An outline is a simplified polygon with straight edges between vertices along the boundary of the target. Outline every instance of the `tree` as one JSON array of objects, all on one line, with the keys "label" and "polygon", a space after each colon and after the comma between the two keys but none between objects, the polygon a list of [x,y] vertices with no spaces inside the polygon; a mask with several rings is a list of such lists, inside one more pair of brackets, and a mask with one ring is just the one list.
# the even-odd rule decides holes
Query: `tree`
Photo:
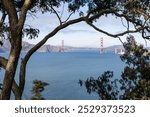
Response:
[{"label": "tree", "polygon": [[33,95],[31,98],[33,100],[44,100],[44,98],[41,93],[45,90],[45,86],[49,85],[49,84],[40,80],[34,80],[33,82],[34,86],[33,86],[31,91]]},{"label": "tree", "polygon": [[113,72],[111,71],[104,72],[104,74],[97,79],[91,78],[86,80],[85,83],[84,83],[88,93],[92,93],[93,92],[98,94],[100,99],[112,99],[110,100],[117,99],[142,99],[150,99],[150,52],[141,45],[137,45],[137,44],[133,36],[129,36],[128,38],[127,36],[127,43],[124,43],[125,52],[121,57],[121,59],[126,65],[123,72],[122,71],[121,77],[120,79],[116,78],[115,81],[113,77]]},{"label": "tree", "polygon": [[113,78],[113,72],[111,71],[107,71],[105,72],[100,76],[99,75],[98,79],[94,79],[93,77],[88,78],[85,82],[83,81],[87,90],[87,93],[91,94],[93,92],[97,94],[98,94],[98,95],[101,100],[105,100],[105,99],[109,100],[113,100],[117,99],[117,96],[119,92],[117,89],[118,89],[117,82],[117,78],[116,80],[110,79]]},{"label": "tree", "polygon": [[122,78],[120,79],[121,89],[124,93],[125,94],[121,97],[124,99],[150,99],[150,63],[150,52],[141,45],[137,45],[133,36],[131,36],[127,38],[127,43],[124,44],[125,50],[126,50],[124,55],[122,56],[121,57],[122,61],[126,63],[126,68],[125,66],[124,71],[121,76]]},{"label": "tree", "polygon": [[[8,58],[0,57],[0,65],[5,71],[4,79],[3,80],[2,99],[10,99],[11,91],[12,90],[14,94],[16,99],[21,99],[23,92],[25,83],[26,71],[26,66],[28,61],[32,55],[34,53],[43,45],[47,42],[46,41],[55,35],[61,30],[73,24],[78,23],[83,21],[94,28],[94,29],[107,35],[112,37],[117,38],[126,34],[140,32],[145,39],[150,39],[149,32],[150,31],[149,24],[149,11],[150,5],[149,0],[110,0],[0,0],[0,11],[2,15],[0,22],[0,34],[1,38],[0,45],[3,45],[3,39],[9,39],[11,46],[10,52]],[[38,12],[42,12],[43,14],[47,12],[52,13],[50,14],[55,14],[60,24],[52,31],[47,34],[43,39],[27,52],[24,58],[22,58],[20,66],[18,64],[22,47],[22,40],[23,36],[27,36],[30,38],[34,38],[38,36],[39,30],[31,27],[25,29],[25,22],[27,18],[27,14],[34,15],[38,13]],[[116,34],[112,34],[99,28],[94,25],[94,22],[99,20],[100,17],[109,15],[109,14],[113,15],[126,21],[127,21],[127,29],[120,33]],[[14,78],[16,74],[17,67],[20,67],[20,73],[18,77],[19,83],[16,82]],[[64,21],[62,16],[65,10],[69,15]],[[79,18],[74,19],[69,18],[74,14],[76,14],[79,13]],[[130,29],[130,24],[133,24],[134,29]],[[84,11],[80,10],[81,6],[85,8]],[[63,7],[65,3],[69,7]],[[64,9],[59,12],[60,7]],[[7,24],[7,16],[9,21]],[[44,21],[43,24],[44,26]]]}]

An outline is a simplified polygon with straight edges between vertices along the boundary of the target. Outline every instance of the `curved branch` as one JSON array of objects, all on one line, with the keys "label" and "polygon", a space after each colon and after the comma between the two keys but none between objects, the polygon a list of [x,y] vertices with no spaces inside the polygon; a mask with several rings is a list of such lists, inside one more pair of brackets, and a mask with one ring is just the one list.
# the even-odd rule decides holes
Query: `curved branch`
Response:
[{"label": "curved branch", "polygon": [[20,30],[21,32],[26,18],[27,12],[30,6],[32,0],[25,0],[23,7],[22,7],[20,16],[18,24],[17,23],[19,30],[18,28],[18,33],[20,33]]},{"label": "curved branch", "polygon": [[74,12],[73,12],[69,14],[68,18],[64,21],[61,23],[64,23],[68,21]]},{"label": "curved branch", "polygon": [[61,26],[62,23],[61,18],[57,12],[52,6],[53,5],[50,6],[52,10],[53,10],[57,17]]},{"label": "curved branch", "polygon": [[123,44],[121,45],[124,45],[124,42],[120,39],[122,38],[118,37],[119,41]]},{"label": "curved branch", "polygon": [[86,21],[87,19],[87,17],[80,17],[80,18],[72,20],[69,21],[61,25],[60,25],[57,27],[50,33],[44,37],[41,41],[28,51],[24,58],[23,59],[21,63],[20,70],[20,75],[19,84],[19,88],[22,96],[22,94],[24,89],[25,81],[26,66],[27,63],[29,59],[35,51],[37,51],[41,46],[45,44],[48,39],[52,37],[59,31],[65,28],[66,28],[66,27],[71,25],[82,21]]},{"label": "curved branch", "polygon": [[[23,90],[24,90],[26,70],[26,66],[29,59],[35,51],[37,51],[41,46],[45,44],[48,39],[52,37],[59,31],[73,24],[83,21],[85,21],[96,30],[103,33],[108,35],[109,36],[116,38],[120,36],[122,36],[128,33],[133,33],[138,32],[142,30],[144,30],[142,29],[146,27],[143,27],[137,22],[133,20],[132,20],[123,14],[120,14],[115,11],[115,9],[111,8],[113,9],[106,9],[99,12],[93,15],[90,13],[87,14],[87,16],[78,18],[78,19],[71,20],[62,24],[55,28],[52,32],[47,35],[37,44],[27,52],[21,63],[20,70],[19,87],[21,95],[22,97]],[[103,15],[105,14],[114,14],[119,17],[124,17],[127,21],[137,24],[141,26],[139,29],[135,30],[130,30],[117,34],[111,34],[98,28],[91,23],[94,19],[98,18]]]},{"label": "curved branch", "polygon": [[115,12],[114,8],[110,8],[112,9],[108,9],[102,10],[99,12],[95,14],[90,17],[91,13],[93,12],[89,12],[87,15],[89,18],[90,16],[89,20],[91,22],[96,19],[105,14],[110,14]]},{"label": "curved branch", "polygon": [[123,26],[128,30],[129,30],[130,26],[129,21],[125,21],[127,22],[127,26],[124,24],[123,19],[121,16],[121,21]]},{"label": "curved branch", "polygon": [[[122,17],[126,19],[128,21],[132,23],[137,25],[138,26],[143,27],[143,25],[136,21],[131,18],[130,19],[127,15],[123,14],[120,14],[114,11],[115,12],[111,12],[118,17]],[[145,27],[146,30],[148,30],[148,27]],[[150,20],[150,19],[146,19],[145,21],[146,21]],[[149,16],[149,18],[150,18],[150,17]],[[144,24],[145,26],[145,23]]]},{"label": "curved branch", "polygon": [[109,36],[116,38],[120,36],[122,36],[129,33],[135,33],[140,31],[143,30],[143,27],[141,27],[136,30],[128,30],[121,33],[116,34],[112,34],[105,31],[101,29],[100,29],[87,20],[86,23],[92,27],[99,32],[103,33]]},{"label": "curved branch", "polygon": [[[144,25],[137,21],[129,17],[128,15],[122,14],[115,10],[115,8],[110,8],[112,9],[106,9],[99,12],[93,15],[91,14],[93,12],[90,12],[89,11],[88,16],[92,15],[89,19],[89,22],[91,22],[96,19],[105,14],[113,14],[118,17],[122,18],[126,18],[125,19],[127,22],[128,28],[129,26],[129,22],[130,22],[136,25],[136,26],[140,26],[141,28],[144,27],[143,30],[146,29],[149,33],[149,26],[145,26],[144,28],[145,23]],[[148,19],[147,17],[146,21],[150,20],[150,18],[148,15]]]}]

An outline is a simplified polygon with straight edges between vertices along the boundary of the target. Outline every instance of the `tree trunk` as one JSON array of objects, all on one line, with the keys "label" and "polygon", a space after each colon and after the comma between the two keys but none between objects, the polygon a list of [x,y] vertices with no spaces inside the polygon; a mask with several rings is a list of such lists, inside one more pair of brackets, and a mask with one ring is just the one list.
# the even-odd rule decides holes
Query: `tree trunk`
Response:
[{"label": "tree trunk", "polygon": [[[12,89],[16,99],[21,99],[20,91],[19,88],[15,82],[14,78],[15,76],[16,71],[19,59],[21,50],[22,48],[22,29],[23,29],[26,18],[26,15],[32,1],[33,0],[25,0],[20,12],[19,16],[18,13],[18,12],[14,2],[14,0],[1,0],[2,2],[1,1],[3,9],[3,10],[7,12],[8,16],[9,25],[11,38],[10,37],[11,48],[7,64],[5,70],[5,74],[3,82],[2,97],[2,99],[10,99],[11,92],[11,88]],[[3,14],[3,18],[2,19],[5,19],[5,14]],[[1,63],[0,61],[0,65],[5,65]],[[2,21],[1,23],[3,24],[3,20]],[[4,59],[3,60],[5,59],[1,58],[0,59]]]},{"label": "tree trunk", "polygon": [[14,94],[15,98],[15,100],[21,100],[21,96],[18,85],[16,83],[14,79],[12,86],[12,90]]},{"label": "tree trunk", "polygon": [[28,61],[27,59],[27,61],[23,60],[21,63],[20,67],[20,71],[19,78],[20,78],[19,81],[19,89],[21,97],[22,97],[22,96],[24,89],[25,84],[26,70],[26,65]]},{"label": "tree trunk", "polygon": [[[21,40],[23,39],[15,39],[19,41],[14,44],[15,46],[12,45],[10,53],[8,60],[8,62],[6,68],[5,74],[3,82],[2,98],[3,100],[7,100],[10,99],[11,92],[12,86],[14,79],[18,63],[21,50]],[[16,96],[19,97],[21,96]],[[14,38],[13,40],[15,40]],[[17,95],[19,95],[18,93]]]}]

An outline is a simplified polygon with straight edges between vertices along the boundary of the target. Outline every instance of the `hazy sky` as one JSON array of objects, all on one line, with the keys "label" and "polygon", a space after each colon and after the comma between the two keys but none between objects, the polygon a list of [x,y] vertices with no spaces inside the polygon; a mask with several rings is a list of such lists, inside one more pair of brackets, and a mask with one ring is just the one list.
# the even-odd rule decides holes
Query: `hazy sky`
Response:
[{"label": "hazy sky", "polygon": [[[100,38],[103,38],[104,42],[104,47],[121,44],[121,43],[117,38],[113,38],[105,35],[105,34],[96,31],[91,27],[86,24],[87,23],[82,22],[81,23],[75,24],[68,27],[62,30],[53,37],[48,40],[47,44],[56,45],[61,45],[61,40],[64,40],[65,45],[69,46],[82,47],[100,47]],[[28,40],[24,40],[32,43],[36,43],[40,41],[44,36],[50,32],[58,25],[58,21],[55,15],[53,15],[46,13],[48,14],[39,14],[35,17],[33,18],[28,16],[27,21],[26,23],[32,25],[32,26],[40,29],[40,33],[38,39]],[[120,19],[118,18],[117,20],[116,18],[112,16],[107,16],[109,17],[103,17],[99,19],[96,23],[96,26],[100,27],[100,28],[110,32],[113,33],[121,32],[126,27],[123,27]],[[145,45],[145,42],[140,35],[141,34],[135,34],[133,35],[137,38],[137,42],[142,44]],[[124,41],[125,41],[127,35],[123,37],[120,38]],[[77,15],[72,16],[72,18],[78,17],[77,16]],[[147,46],[150,46],[150,42],[148,42]]]}]

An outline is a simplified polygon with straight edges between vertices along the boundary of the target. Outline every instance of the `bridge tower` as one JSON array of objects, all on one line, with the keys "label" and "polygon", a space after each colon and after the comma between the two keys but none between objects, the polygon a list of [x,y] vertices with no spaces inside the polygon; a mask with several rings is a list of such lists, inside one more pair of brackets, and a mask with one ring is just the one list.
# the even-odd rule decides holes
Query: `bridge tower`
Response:
[{"label": "bridge tower", "polygon": [[103,53],[104,49],[103,42],[103,38],[101,38],[100,41],[100,53]]},{"label": "bridge tower", "polygon": [[61,52],[64,52],[64,40],[62,40],[61,45]]}]

